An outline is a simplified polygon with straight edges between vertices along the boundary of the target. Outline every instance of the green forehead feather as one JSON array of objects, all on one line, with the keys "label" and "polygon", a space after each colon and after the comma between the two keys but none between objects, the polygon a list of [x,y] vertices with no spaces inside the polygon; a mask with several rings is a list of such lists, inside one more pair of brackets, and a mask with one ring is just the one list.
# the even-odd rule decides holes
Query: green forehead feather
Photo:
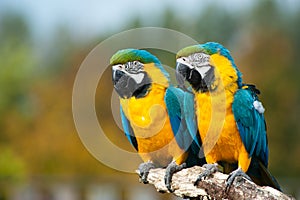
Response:
[{"label": "green forehead feather", "polygon": [[110,64],[112,65],[119,64],[124,64],[128,62],[137,61],[141,62],[142,63],[151,63],[160,64],[160,61],[153,55],[148,52],[149,51],[134,49],[122,49],[124,50],[120,50],[113,55],[110,60]]},{"label": "green forehead feather", "polygon": [[186,57],[192,54],[197,53],[205,53],[209,55],[213,54],[213,52],[208,49],[204,49],[201,45],[192,45],[194,46],[189,46],[182,49],[177,53],[176,58],[176,59],[182,57]]}]

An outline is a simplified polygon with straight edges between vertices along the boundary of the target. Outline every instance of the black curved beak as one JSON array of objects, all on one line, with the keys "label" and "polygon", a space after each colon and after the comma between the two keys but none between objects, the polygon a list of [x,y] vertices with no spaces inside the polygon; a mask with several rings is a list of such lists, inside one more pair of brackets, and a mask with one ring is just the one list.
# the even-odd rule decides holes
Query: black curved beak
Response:
[{"label": "black curved beak", "polygon": [[186,91],[187,91],[187,89],[185,85],[185,80],[187,80],[187,76],[188,76],[190,69],[191,71],[190,67],[182,63],[178,62],[176,64],[176,79],[178,83],[178,86],[182,89]]},{"label": "black curved beak", "polygon": [[182,63],[178,62],[176,64],[176,78],[179,84],[184,84],[185,78],[186,80],[187,71],[189,68],[188,66]]},{"label": "black curved beak", "polygon": [[195,69],[185,64],[178,62],[177,61],[176,68],[176,78],[178,82],[180,88],[187,88],[184,86],[184,82],[187,81],[192,86],[193,90],[194,88],[197,92],[201,86],[202,81],[203,83],[203,78],[202,78],[200,73]]},{"label": "black curved beak", "polygon": [[117,70],[112,70],[112,76],[113,84],[116,85],[118,83],[122,76],[126,75],[125,74],[123,71]]}]

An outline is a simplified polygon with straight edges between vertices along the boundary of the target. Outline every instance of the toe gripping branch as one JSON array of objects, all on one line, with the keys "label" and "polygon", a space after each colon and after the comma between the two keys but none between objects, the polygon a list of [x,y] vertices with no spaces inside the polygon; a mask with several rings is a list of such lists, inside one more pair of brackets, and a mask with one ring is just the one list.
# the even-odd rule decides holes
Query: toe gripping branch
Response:
[{"label": "toe gripping branch", "polygon": [[243,172],[241,168],[239,168],[231,172],[226,180],[226,186],[225,191],[228,192],[235,179],[239,177],[240,178],[245,177],[243,178],[247,179],[252,182],[251,178],[244,172]]},{"label": "toe gripping branch", "polygon": [[[244,178],[249,180],[252,182],[251,178],[244,172],[243,172],[241,168],[239,168],[231,172],[226,180],[226,185],[225,192],[227,192],[229,191],[231,186],[236,178],[240,178],[244,177]],[[204,164],[203,166],[205,169],[198,177],[194,184],[194,185],[198,185],[199,182],[207,178],[213,174],[214,173],[218,171],[219,171],[217,162],[213,164]]]},{"label": "toe gripping branch", "polygon": [[155,168],[155,166],[151,161],[147,161],[149,162],[141,163],[138,168],[139,172],[139,181],[145,184],[148,184],[148,182],[147,178],[150,170]]},{"label": "toe gripping branch", "polygon": [[212,164],[204,164],[202,167],[206,168],[205,169],[198,177],[194,184],[195,186],[199,184],[198,183],[202,180],[207,178],[213,174],[214,173],[219,171],[218,166],[218,164],[216,163]]},{"label": "toe gripping branch", "polygon": [[165,183],[166,186],[169,191],[170,192],[174,192],[174,190],[173,190],[171,185],[172,179],[173,174],[185,168],[186,168],[186,163],[180,164],[182,165],[177,165],[175,161],[173,161],[167,166],[164,179]]}]

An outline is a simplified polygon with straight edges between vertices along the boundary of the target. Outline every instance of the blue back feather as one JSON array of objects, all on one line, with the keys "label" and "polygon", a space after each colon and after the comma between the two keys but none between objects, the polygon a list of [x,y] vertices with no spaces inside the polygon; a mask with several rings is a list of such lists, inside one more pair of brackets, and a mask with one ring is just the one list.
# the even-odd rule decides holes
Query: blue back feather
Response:
[{"label": "blue back feather", "polygon": [[234,97],[234,101],[232,107],[232,108],[241,138],[248,153],[250,157],[256,156],[264,165],[266,168],[268,165],[268,148],[266,130],[265,120],[263,114],[258,112],[254,107],[253,103],[257,98],[256,94],[249,89],[239,89],[236,93]]},{"label": "blue back feather", "polygon": [[120,112],[122,124],[125,134],[125,135],[133,147],[137,150],[138,150],[138,146],[137,141],[136,139],[133,131],[129,121],[126,117],[123,111],[122,106],[120,106]]},{"label": "blue back feather", "polygon": [[[182,130],[186,127],[182,127],[185,125],[182,122],[181,103],[182,101],[183,103],[183,91],[177,89],[177,88],[170,86],[166,91],[165,97],[165,101],[169,118],[171,125],[173,133],[180,148],[185,149],[184,147],[189,146],[188,142],[185,140]],[[187,142],[187,144],[184,143]]]},{"label": "blue back feather", "polygon": [[198,140],[200,139],[196,137],[200,134],[198,134],[198,130],[196,118],[195,112],[194,99],[194,94],[186,91],[185,90],[184,95],[183,108],[184,114],[183,116],[186,122],[188,131],[193,139],[193,140],[200,149],[201,145],[201,141]]},{"label": "blue back feather", "polygon": [[171,86],[167,89],[165,97],[165,101],[173,132],[177,142],[180,147],[185,150],[192,149],[193,153],[197,155],[199,151],[200,147],[200,143],[199,138],[197,132],[197,126],[195,117],[194,104],[194,95],[188,92],[185,92],[181,89]]}]

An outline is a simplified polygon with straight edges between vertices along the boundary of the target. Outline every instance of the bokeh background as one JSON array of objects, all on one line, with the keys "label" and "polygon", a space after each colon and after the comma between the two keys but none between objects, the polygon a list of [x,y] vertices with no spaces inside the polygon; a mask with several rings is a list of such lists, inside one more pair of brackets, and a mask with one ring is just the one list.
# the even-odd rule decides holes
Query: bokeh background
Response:
[{"label": "bokeh background", "polygon": [[[300,65],[298,59],[300,48],[300,3],[296,0],[246,0],[242,2],[238,0],[216,0],[158,1],[112,0],[105,2],[94,0],[83,1],[75,0],[48,1],[22,0],[0,0],[0,199],[51,200],[88,200],[103,199],[107,200],[160,199],[177,199],[170,195],[157,193],[152,187],[139,184],[137,175],[119,172],[104,165],[95,159],[82,144],[76,131],[72,116],[72,87],[78,69],[86,56],[97,44],[116,33],[136,27],[153,26],[170,28],[188,35],[201,43],[208,41],[220,42],[230,49],[237,65],[243,73],[245,82],[254,83],[262,91],[260,97],[266,108],[265,116],[267,121],[270,153],[270,171],[277,177],[285,192],[292,194],[300,199],[300,77]],[[105,94],[111,94],[112,89],[109,69],[100,82],[96,98],[98,118],[112,142],[127,150],[132,150],[125,137],[112,120],[110,108],[110,101]],[[172,66],[175,55],[163,51],[159,59]],[[99,54],[99,66],[108,61],[102,61]],[[120,158],[120,163],[129,161],[124,158]]]}]

